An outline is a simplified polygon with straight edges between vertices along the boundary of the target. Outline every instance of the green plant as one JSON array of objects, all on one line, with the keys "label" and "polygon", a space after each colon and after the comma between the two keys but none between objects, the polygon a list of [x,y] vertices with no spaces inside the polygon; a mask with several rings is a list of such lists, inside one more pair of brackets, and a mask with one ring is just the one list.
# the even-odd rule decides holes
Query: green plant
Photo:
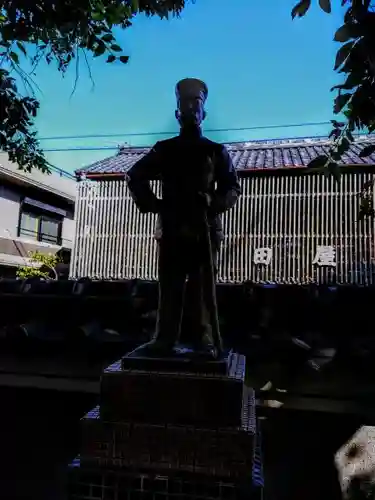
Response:
[{"label": "green plant", "polygon": [[[340,170],[339,161],[348,150],[354,140],[353,132],[363,130],[368,133],[372,133],[375,129],[375,17],[374,6],[370,0],[340,0],[341,5],[347,8],[344,18],[344,23],[335,33],[334,40],[341,44],[336,54],[334,70],[343,75],[345,80],[330,90],[336,92],[333,109],[334,114],[342,114],[347,121],[340,121],[332,120],[332,130],[330,136],[333,140],[329,153],[313,159],[309,166],[316,169],[323,169],[338,180],[340,176]],[[360,219],[370,216],[374,216],[373,189],[374,181],[363,186],[360,196]],[[311,0],[302,0],[292,9],[292,18],[305,16],[311,6]],[[321,9],[327,13],[331,13],[331,0],[318,0]],[[371,144],[364,148],[360,154],[361,157],[367,157],[375,152],[375,145]]]},{"label": "green plant", "polygon": [[50,279],[51,271],[54,276],[53,280],[54,279],[58,279],[56,268],[57,265],[61,260],[57,255],[49,253],[50,254],[45,254],[38,251],[30,252],[29,251],[28,256],[30,264],[29,265],[21,266],[17,269],[16,274],[18,278],[23,279],[38,277],[46,279]]}]

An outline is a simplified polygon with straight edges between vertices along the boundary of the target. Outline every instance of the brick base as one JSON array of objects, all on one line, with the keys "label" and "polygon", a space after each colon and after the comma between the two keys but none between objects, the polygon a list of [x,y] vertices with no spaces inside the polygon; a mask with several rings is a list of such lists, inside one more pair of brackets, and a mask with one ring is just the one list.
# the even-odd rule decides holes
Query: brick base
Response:
[{"label": "brick base", "polygon": [[83,466],[95,466],[113,468],[121,467],[126,469],[130,467],[140,470],[152,470],[158,474],[170,473],[175,471],[205,474],[222,478],[246,477],[253,461],[256,426],[254,394],[252,390],[246,390],[243,405],[242,426],[237,428],[202,429],[194,427],[175,426],[171,425],[160,426],[147,424],[113,423],[100,421],[98,408],[93,409],[82,420],[82,437],[81,462]]},{"label": "brick base", "polygon": [[79,457],[70,465],[69,500],[246,500],[257,500],[262,498],[263,478],[262,460],[260,449],[260,437],[258,431],[252,469],[248,473],[249,481],[219,481],[214,477],[189,474],[157,475],[151,472],[141,472],[121,469],[113,470],[85,467],[81,466]]}]

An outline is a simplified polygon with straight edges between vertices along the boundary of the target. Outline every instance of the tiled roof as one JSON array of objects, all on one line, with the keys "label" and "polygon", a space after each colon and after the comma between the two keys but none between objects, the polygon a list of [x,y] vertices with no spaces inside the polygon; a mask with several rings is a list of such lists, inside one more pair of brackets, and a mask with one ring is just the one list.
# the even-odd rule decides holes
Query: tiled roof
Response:
[{"label": "tiled roof", "polygon": [[[225,144],[233,160],[235,167],[240,170],[253,170],[282,168],[305,167],[315,157],[328,152],[331,142],[326,138],[315,138],[303,139],[290,139],[233,143]],[[138,147],[121,147],[116,155],[99,161],[89,166],[76,171],[76,176],[93,174],[100,175],[124,173],[139,159],[148,152],[150,148]],[[360,158],[359,154],[364,147],[370,144],[375,144],[375,136],[359,136],[341,160],[342,165],[375,165],[375,153],[365,158]]]}]

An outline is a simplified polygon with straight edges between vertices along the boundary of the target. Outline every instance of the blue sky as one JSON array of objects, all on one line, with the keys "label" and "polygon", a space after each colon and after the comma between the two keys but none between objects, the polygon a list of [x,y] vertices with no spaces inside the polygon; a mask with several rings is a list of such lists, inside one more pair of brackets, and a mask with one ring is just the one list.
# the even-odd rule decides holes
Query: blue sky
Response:
[{"label": "blue sky", "polygon": [[[290,11],[297,0],[231,0],[229,9],[227,0],[196,0],[195,4],[189,4],[179,19],[163,20],[138,17],[130,29],[118,33],[118,40],[130,58],[129,64],[106,64],[105,59],[89,60],[95,87],[93,87],[86,65],[81,57],[78,86],[71,98],[75,75],[73,65],[64,79],[53,66],[42,65],[38,68],[36,81],[40,89],[36,96],[42,101],[37,125],[44,149],[89,148],[112,147],[125,143],[135,146],[150,145],[168,135],[147,135],[147,133],[176,131],[174,85],[180,79],[186,77],[199,77],[208,84],[207,118],[204,129],[227,129],[330,121],[332,117],[332,95],[329,89],[338,80],[332,69],[338,43],[332,42],[335,29],[340,26],[343,17],[338,2],[333,2],[337,10],[330,15],[324,14],[315,4],[305,18],[292,21]],[[329,125],[219,132],[207,132],[207,136],[220,142],[287,137],[323,135],[329,131]],[[47,158],[55,165],[70,172],[116,152],[103,151],[46,151]],[[55,140],[43,139],[49,137],[86,135],[120,134],[116,137]]]}]

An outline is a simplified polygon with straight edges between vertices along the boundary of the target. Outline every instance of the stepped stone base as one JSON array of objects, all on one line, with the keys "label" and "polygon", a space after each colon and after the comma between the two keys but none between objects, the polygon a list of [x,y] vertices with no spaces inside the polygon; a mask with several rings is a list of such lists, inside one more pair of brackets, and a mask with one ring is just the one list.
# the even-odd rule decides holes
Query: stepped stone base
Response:
[{"label": "stepped stone base", "polygon": [[246,361],[244,356],[232,353],[223,361],[214,363],[186,360],[156,360],[131,358],[119,360],[105,370],[102,376],[100,405],[87,414],[82,420],[82,444],[80,457],[70,467],[70,500],[246,500],[260,498],[263,481],[259,436],[256,424],[254,391],[244,385]]},{"label": "stepped stone base", "polygon": [[[246,361],[244,356],[232,352],[226,361],[226,374],[218,373],[203,372],[203,367],[199,372],[179,371],[170,371],[159,366],[159,371],[148,371],[140,369],[122,369],[123,360],[118,361],[104,371],[101,382],[101,395],[100,416],[102,420],[115,422],[124,421],[143,423],[187,425],[192,425],[196,427],[239,427],[242,423],[242,407]],[[210,370],[209,363],[205,363],[206,370]]]},{"label": "stepped stone base", "polygon": [[154,470],[159,473],[167,471],[181,471],[202,474],[207,474],[219,477],[239,477],[246,476],[252,464],[256,428],[254,395],[252,390],[247,390],[244,403],[241,426],[236,428],[221,428],[205,429],[189,426],[140,424],[136,423],[117,423],[105,422],[100,419],[98,407],[87,414],[82,420],[82,434],[81,463],[85,465],[95,465],[103,467],[133,467],[139,469]]}]

